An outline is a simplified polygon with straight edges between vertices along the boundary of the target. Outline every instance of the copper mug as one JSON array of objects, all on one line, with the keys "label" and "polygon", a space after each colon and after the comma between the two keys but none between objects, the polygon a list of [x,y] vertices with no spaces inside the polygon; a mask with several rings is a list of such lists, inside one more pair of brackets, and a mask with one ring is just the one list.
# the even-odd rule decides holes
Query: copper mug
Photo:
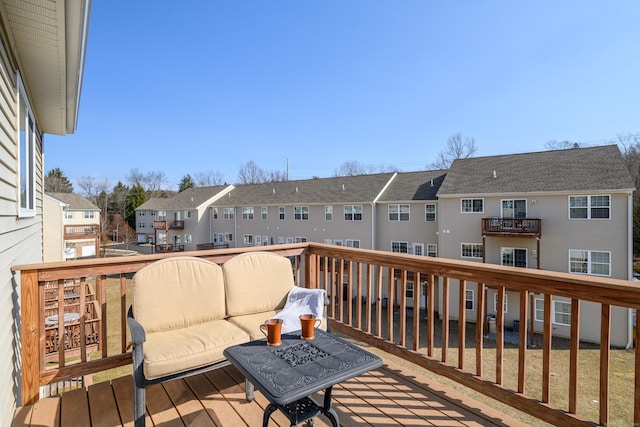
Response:
[{"label": "copper mug", "polygon": [[301,338],[304,340],[310,340],[314,338],[315,328],[319,327],[321,323],[321,319],[318,319],[315,315],[311,314],[303,314],[299,316],[301,324]]},{"label": "copper mug", "polygon": [[269,319],[259,326],[261,330],[267,337],[267,344],[273,346],[278,346],[282,344],[281,337],[281,331],[283,320],[281,319]]}]

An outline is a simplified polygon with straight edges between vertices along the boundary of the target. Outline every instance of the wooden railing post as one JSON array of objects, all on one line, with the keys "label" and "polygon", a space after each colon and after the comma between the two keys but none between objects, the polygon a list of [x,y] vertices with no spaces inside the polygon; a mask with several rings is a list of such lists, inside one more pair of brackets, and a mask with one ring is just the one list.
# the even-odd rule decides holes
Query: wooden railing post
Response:
[{"label": "wooden railing post", "polygon": [[37,270],[26,270],[20,272],[21,306],[21,350],[22,372],[22,405],[32,404],[38,401],[39,395],[40,363],[39,339],[40,335],[39,303],[38,280],[38,274]]}]

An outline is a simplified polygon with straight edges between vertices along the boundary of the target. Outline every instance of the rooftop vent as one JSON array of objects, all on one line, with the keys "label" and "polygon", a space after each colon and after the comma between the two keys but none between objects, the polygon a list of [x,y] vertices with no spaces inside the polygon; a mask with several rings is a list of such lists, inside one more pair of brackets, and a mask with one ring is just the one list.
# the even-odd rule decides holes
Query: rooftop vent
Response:
[{"label": "rooftop vent", "polygon": [[345,186],[346,185],[342,184],[342,191],[345,191]]},{"label": "rooftop vent", "polygon": [[275,194],[276,192],[275,188],[272,189],[272,194]]},{"label": "rooftop vent", "polygon": [[430,186],[433,187],[434,183],[432,178],[430,181]]},{"label": "rooftop vent", "polygon": [[495,178],[493,179],[497,178],[497,174],[496,170],[493,170],[493,173],[492,178]]},{"label": "rooftop vent", "polygon": [[298,193],[298,187],[295,187],[295,192]]}]

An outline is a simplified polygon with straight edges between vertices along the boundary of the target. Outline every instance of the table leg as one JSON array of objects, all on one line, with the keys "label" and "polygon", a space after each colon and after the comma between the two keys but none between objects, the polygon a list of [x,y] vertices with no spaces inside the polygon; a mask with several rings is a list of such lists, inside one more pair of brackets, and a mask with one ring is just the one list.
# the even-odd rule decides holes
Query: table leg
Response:
[{"label": "table leg", "polygon": [[277,406],[275,404],[271,403],[265,408],[265,409],[263,417],[263,427],[267,427],[268,425],[269,420],[270,416],[273,412],[277,410]]},{"label": "table leg", "polygon": [[247,401],[253,401],[254,399],[254,386],[249,380],[245,380],[245,392]]},{"label": "table leg", "polygon": [[337,414],[332,407],[331,398],[332,391],[332,387],[328,387],[325,391],[324,398],[323,412],[326,417],[331,421],[333,427],[339,427],[339,422]]}]

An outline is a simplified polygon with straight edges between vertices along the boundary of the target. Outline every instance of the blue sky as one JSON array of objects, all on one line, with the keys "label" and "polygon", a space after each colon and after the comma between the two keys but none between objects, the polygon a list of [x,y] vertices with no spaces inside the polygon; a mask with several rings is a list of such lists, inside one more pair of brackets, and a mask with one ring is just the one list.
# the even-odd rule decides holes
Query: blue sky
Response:
[{"label": "blue sky", "polygon": [[229,184],[237,182],[238,168],[250,160],[267,170],[289,170],[290,180],[331,176],[344,161],[356,161],[365,165],[392,165],[403,171],[424,170],[455,132],[475,139],[479,156],[544,150],[549,140],[569,140],[596,146],[627,132],[640,132],[640,1],[531,1],[527,2],[367,0],[281,1],[93,1],[78,128],[74,135],[45,137],[45,170],[59,167],[72,180],[88,175],[115,184],[136,167],[142,172],[163,171],[167,177],[166,187],[174,189],[184,174],[217,170]]}]

